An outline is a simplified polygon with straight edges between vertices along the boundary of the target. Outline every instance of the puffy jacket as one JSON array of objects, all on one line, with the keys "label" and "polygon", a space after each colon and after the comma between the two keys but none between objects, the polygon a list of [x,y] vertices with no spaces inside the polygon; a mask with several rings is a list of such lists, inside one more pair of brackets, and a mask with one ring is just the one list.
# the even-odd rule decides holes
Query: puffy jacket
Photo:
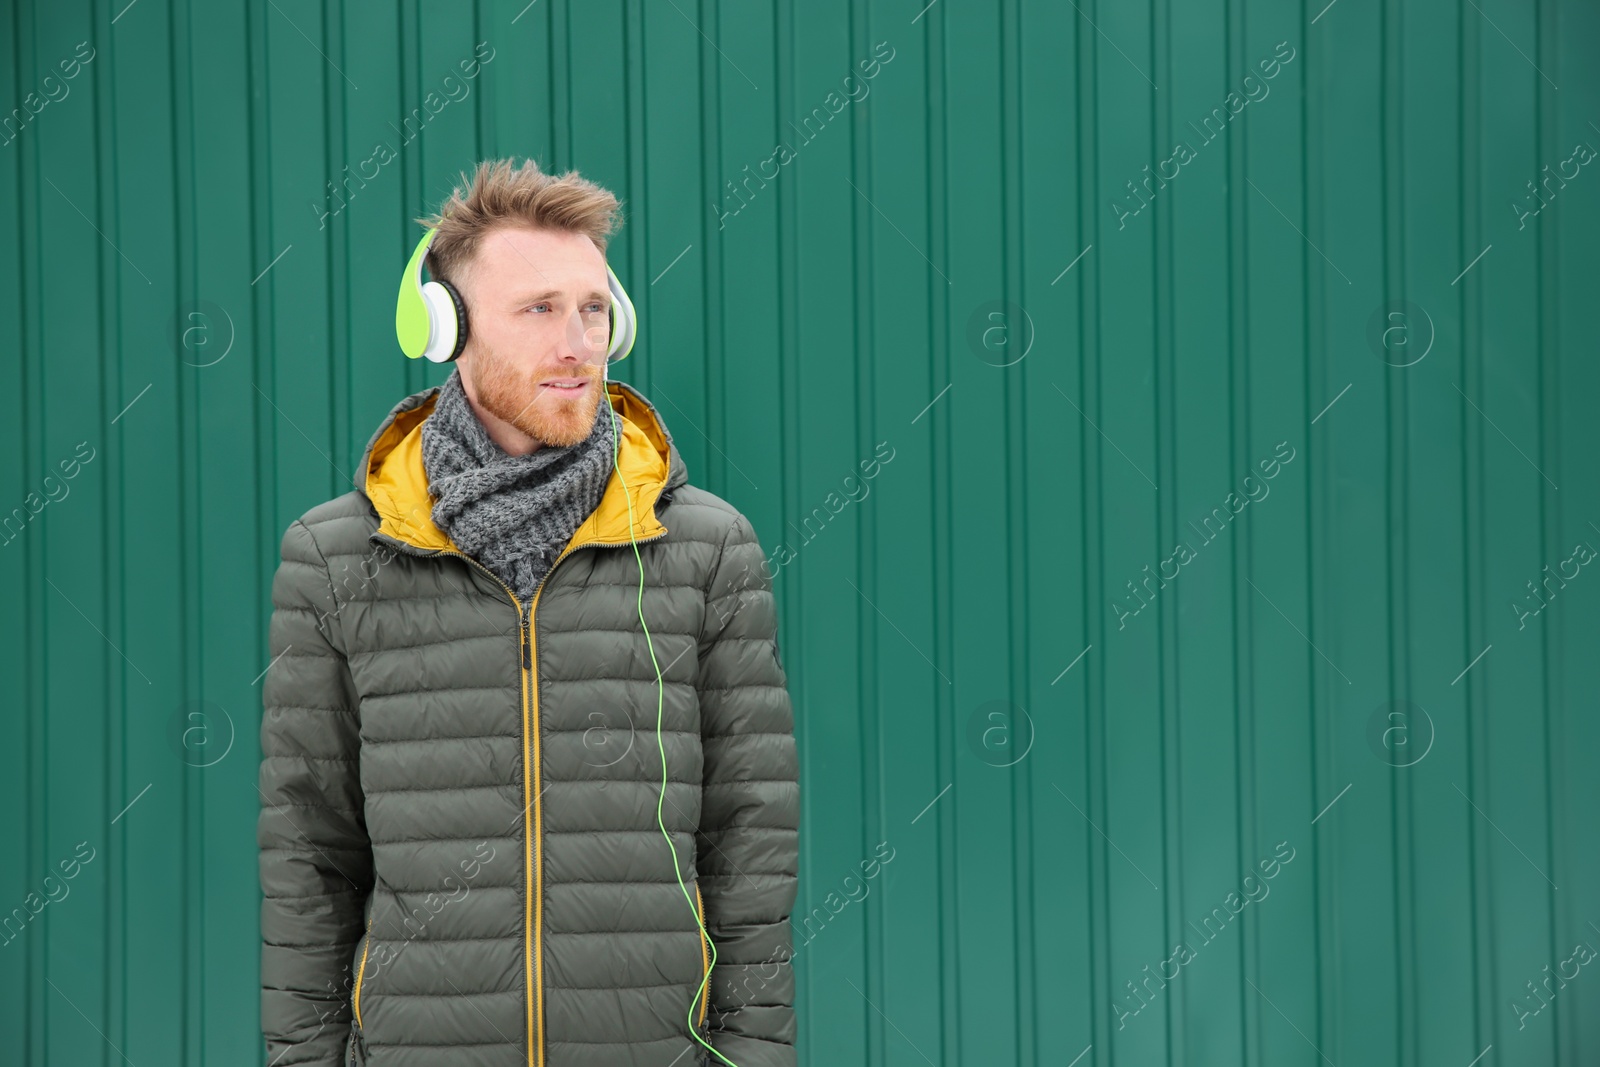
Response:
[{"label": "puffy jacket", "polygon": [[262,1023],[270,1066],[364,1064],[373,1067],[660,1067],[723,1063],[691,1036],[690,1025],[737,1067],[792,1067],[796,1062],[790,913],[796,897],[799,817],[797,756],[770,581],[753,527],[730,503],[688,484],[685,466],[653,406],[626,383],[607,383],[607,399],[620,418],[619,462],[600,500],[526,604],[432,523],[419,437],[437,387],[399,402],[369,441],[351,492],[309,510],[286,530],[274,579],[261,741]]}]

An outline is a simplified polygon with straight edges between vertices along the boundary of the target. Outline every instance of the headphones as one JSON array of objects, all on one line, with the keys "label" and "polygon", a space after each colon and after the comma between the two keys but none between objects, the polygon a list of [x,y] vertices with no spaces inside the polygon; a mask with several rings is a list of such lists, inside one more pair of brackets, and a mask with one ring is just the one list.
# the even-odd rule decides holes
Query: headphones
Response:
[{"label": "headphones", "polygon": [[[448,280],[421,281],[421,274],[428,249],[437,232],[437,227],[428,230],[418,242],[405,269],[399,289],[396,310],[396,330],[401,349],[408,358],[424,357],[433,363],[453,362],[463,351],[469,332],[467,308],[459,290]],[[607,268],[608,286],[612,299],[610,313],[611,324],[607,363],[625,358],[632,350],[637,334],[637,316],[629,296],[608,264]]]},{"label": "headphones", "polygon": [[[611,329],[607,358],[602,367],[602,401],[612,421],[613,467],[624,490],[630,517],[630,539],[639,569],[638,613],[658,680],[657,740],[662,762],[662,785],[657,807],[658,825],[671,849],[680,889],[710,950],[710,965],[688,1009],[686,1023],[693,1038],[729,1067],[739,1067],[702,1038],[694,1021],[695,1010],[709,994],[708,984],[717,959],[717,950],[684,883],[676,850],[662,818],[668,770],[661,730],[664,702],[664,682],[642,609],[644,570],[634,530],[633,500],[621,472],[618,457],[620,429],[615,411],[604,397],[610,362],[628,357],[637,338],[637,315],[630,299],[608,263],[608,284],[612,299],[610,311]],[[406,267],[400,286],[396,311],[396,329],[400,347],[408,358],[424,357],[434,363],[447,363],[459,358],[468,336],[468,317],[465,303],[456,287],[446,280],[420,281],[425,256],[438,228],[430,228],[418,243]]]}]

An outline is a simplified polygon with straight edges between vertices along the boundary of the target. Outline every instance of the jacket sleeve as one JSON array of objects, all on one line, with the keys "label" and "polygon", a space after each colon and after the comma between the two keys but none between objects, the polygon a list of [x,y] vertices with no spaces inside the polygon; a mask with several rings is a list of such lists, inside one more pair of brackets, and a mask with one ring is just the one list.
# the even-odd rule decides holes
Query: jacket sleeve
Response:
[{"label": "jacket sleeve", "polygon": [[363,910],[372,885],[373,867],[359,778],[358,701],[339,636],[337,604],[325,562],[308,527],[298,520],[288,528],[281,541],[281,562],[273,579],[268,668],[263,681],[262,757],[258,786],[262,802],[257,828],[262,891],[261,1023],[267,1046],[267,1062],[276,1067],[342,1065],[352,1017],[350,959],[363,931]]},{"label": "jacket sleeve", "polygon": [[[796,1067],[796,1026],[790,916],[797,894],[799,806],[798,767],[792,708],[777,644],[775,603],[763,552],[749,521],[739,515],[728,532],[708,586],[700,648],[699,691],[703,753],[702,810],[696,857],[707,927],[715,951],[710,996],[708,1043],[739,1067]],[[724,1061],[711,1055],[708,1062],[721,1067]]]}]

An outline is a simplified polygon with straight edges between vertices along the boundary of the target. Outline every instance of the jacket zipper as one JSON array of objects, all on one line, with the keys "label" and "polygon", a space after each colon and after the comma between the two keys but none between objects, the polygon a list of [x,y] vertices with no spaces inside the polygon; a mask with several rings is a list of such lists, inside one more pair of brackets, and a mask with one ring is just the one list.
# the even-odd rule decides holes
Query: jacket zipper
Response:
[{"label": "jacket zipper", "polygon": [[[594,546],[640,545],[666,537],[667,530],[649,537],[625,541],[588,541],[565,548],[536,586],[525,616],[514,592],[482,564],[460,551],[444,549],[426,550],[386,534],[376,535],[416,557],[456,556],[482,572],[502,588],[518,612],[524,735],[523,765],[532,770],[534,793],[529,799],[529,775],[524,774],[525,810],[534,808],[534,829],[525,835],[525,874],[533,887],[525,917],[525,973],[532,996],[528,997],[529,1067],[545,1067],[545,1048],[542,949],[542,816],[537,694],[532,678],[535,649],[534,615],[539,595],[557,566],[577,549]],[[528,748],[530,737],[533,745],[531,761]],[[357,999],[360,985],[358,976]]]},{"label": "jacket zipper", "polygon": [[[545,1067],[545,1034],[542,953],[542,788],[534,798],[536,835],[532,839],[538,890],[533,894],[532,940],[535,947],[533,957],[537,970],[535,987],[538,993],[537,1043],[532,1040],[533,1027],[530,1027],[530,1067]],[[625,542],[605,541],[588,541],[578,545],[571,545],[560,554],[537,584],[529,605],[524,656],[524,674],[531,677],[536,641],[534,614],[543,586],[565,558],[579,549],[597,545],[615,546]],[[528,715],[527,705],[531,694],[533,730],[525,732],[524,759],[527,760],[526,741],[530,731],[534,745],[533,764],[537,786],[540,761],[537,688],[531,684],[524,687],[525,723]],[[630,540],[629,544],[641,544],[665,537],[667,530],[642,540]],[[535,1063],[533,1047],[537,1044],[537,1059]]]}]

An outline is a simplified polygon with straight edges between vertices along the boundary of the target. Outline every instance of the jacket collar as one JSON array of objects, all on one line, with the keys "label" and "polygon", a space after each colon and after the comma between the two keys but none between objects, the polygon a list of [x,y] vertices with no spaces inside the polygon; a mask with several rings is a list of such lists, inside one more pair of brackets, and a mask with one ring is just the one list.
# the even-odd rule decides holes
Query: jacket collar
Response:
[{"label": "jacket collar", "polygon": [[[607,399],[619,423],[617,467],[612,470],[598,507],[578,526],[568,546],[590,542],[627,544],[630,540],[629,495],[632,499],[632,541],[664,534],[667,528],[656,518],[655,509],[662,494],[687,482],[687,470],[659,413],[644,396],[626,382],[607,381]],[[433,503],[422,459],[421,427],[436,403],[439,385],[405,397],[392,409],[367,444],[355,476],[355,486],[365,494],[380,518],[378,532],[425,551],[462,551],[431,519]]]}]

